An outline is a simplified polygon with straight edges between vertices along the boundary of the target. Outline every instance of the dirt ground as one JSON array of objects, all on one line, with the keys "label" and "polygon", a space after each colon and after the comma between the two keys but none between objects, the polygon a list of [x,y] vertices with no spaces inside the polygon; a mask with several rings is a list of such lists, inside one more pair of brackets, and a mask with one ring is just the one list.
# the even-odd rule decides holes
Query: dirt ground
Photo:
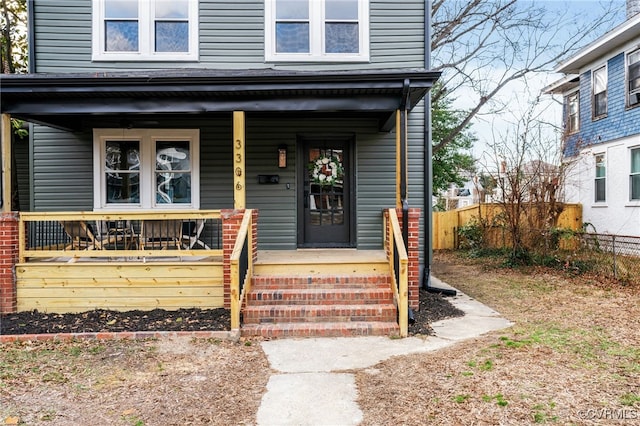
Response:
[{"label": "dirt ground", "polygon": [[[433,274],[502,313],[516,325],[433,353],[396,357],[368,369],[355,371],[364,425],[403,425],[588,424],[638,424],[640,414],[640,291],[594,279],[569,277],[560,272],[534,269],[523,271],[504,270],[452,255],[436,254]],[[0,424],[51,425],[228,425],[255,424],[256,414],[271,371],[257,340],[235,342],[185,338],[136,341],[29,342],[0,345]]]},{"label": "dirt ground", "polygon": [[401,424],[467,425],[582,424],[640,424],[640,292],[638,288],[630,288],[588,277],[571,277],[559,272],[540,269],[517,271],[486,266],[486,260],[477,261],[438,253],[433,269],[434,275],[493,308],[515,323],[513,327],[477,338],[434,353],[400,357],[383,362],[374,368],[357,372],[357,382],[364,414],[364,425]]},{"label": "dirt ground", "polygon": [[[148,311],[135,310],[122,312],[98,309],[85,312],[60,314],[31,311],[0,315],[0,335],[103,332],[144,331],[230,331],[230,313],[229,309],[218,309],[186,309],[172,310],[156,309]],[[414,320],[409,327],[409,334],[414,335],[427,335],[434,334],[429,323],[442,319],[463,315],[464,313],[451,305],[446,298],[436,294],[420,291],[420,307],[414,314]]]}]

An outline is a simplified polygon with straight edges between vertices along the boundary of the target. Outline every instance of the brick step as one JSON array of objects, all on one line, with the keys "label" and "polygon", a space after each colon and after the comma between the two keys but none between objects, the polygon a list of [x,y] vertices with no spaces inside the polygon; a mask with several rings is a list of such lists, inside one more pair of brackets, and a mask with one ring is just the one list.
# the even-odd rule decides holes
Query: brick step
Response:
[{"label": "brick step", "polygon": [[243,325],[256,324],[291,322],[362,322],[378,321],[385,322],[396,322],[397,310],[394,304],[387,303],[382,304],[330,305],[264,305],[254,306],[248,305],[243,311]]},{"label": "brick step", "polygon": [[391,282],[390,276],[386,275],[373,275],[333,276],[321,275],[323,276],[308,276],[304,275],[296,276],[264,275],[266,276],[254,276],[252,279],[252,287],[259,289],[283,289],[306,288],[325,288],[329,289],[346,288],[390,288]]},{"label": "brick step", "polygon": [[247,296],[247,302],[249,306],[290,304],[291,305],[314,304],[323,305],[353,303],[364,304],[393,303],[393,291],[389,288],[340,288],[336,289],[318,288],[307,288],[269,289],[253,288]]},{"label": "brick step", "polygon": [[261,336],[267,338],[302,337],[339,337],[362,336],[399,336],[399,328],[396,322],[372,322],[336,322],[314,323],[289,323],[267,324],[249,324],[242,327],[241,332],[242,336],[248,337]]}]

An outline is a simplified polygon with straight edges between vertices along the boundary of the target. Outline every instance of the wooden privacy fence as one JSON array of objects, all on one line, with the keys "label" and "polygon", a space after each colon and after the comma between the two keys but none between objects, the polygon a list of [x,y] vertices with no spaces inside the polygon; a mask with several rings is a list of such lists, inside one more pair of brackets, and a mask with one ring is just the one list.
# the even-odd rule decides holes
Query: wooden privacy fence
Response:
[{"label": "wooden privacy fence", "polygon": [[[472,223],[481,219],[487,223],[492,223],[493,219],[502,214],[503,206],[499,204],[477,204],[463,208],[442,212],[434,212],[432,216],[433,226],[433,250],[457,249],[458,245],[458,229],[462,226]],[[564,204],[564,208],[557,221],[556,227],[577,230],[582,227],[582,206],[578,204]],[[485,241],[489,247],[500,248],[509,244],[507,232],[501,227],[493,226],[485,237]]]}]

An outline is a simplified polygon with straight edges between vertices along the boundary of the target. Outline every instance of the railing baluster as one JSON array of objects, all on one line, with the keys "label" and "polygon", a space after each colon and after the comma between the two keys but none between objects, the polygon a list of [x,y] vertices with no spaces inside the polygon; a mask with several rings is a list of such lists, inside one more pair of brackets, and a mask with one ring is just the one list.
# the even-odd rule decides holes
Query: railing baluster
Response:
[{"label": "railing baluster", "polygon": [[[32,212],[23,212],[20,218],[25,229],[20,256],[27,261],[31,258],[63,258],[130,259],[153,257],[165,257],[188,258],[193,256],[214,258],[222,257],[222,221],[219,210],[206,211],[149,213],[137,212],[48,212],[44,213]],[[140,253],[145,235],[152,237],[145,248],[144,254]],[[146,221],[145,227],[141,224]]]}]

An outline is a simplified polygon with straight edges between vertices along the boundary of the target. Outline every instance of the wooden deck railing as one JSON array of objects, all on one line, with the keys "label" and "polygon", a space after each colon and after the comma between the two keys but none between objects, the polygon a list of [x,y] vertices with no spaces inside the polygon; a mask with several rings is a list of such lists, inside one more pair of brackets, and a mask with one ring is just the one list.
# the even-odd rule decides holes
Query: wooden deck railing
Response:
[{"label": "wooden deck railing", "polygon": [[139,212],[25,212],[20,214],[19,241],[19,259],[21,263],[37,259],[57,259],[71,261],[76,261],[82,258],[92,258],[99,260],[121,259],[145,261],[149,258],[160,257],[190,257],[195,256],[222,257],[222,218],[219,210],[199,210],[201,211]]},{"label": "wooden deck railing", "polygon": [[253,259],[250,251],[253,243],[252,238],[252,210],[246,210],[241,224],[231,256],[230,263],[231,269],[230,273],[231,277],[230,293],[231,297],[231,329],[236,330],[240,328],[240,314],[245,296],[250,290],[251,280],[253,268]]},{"label": "wooden deck railing", "polygon": [[384,225],[386,230],[388,227],[388,236],[385,240],[386,250],[389,260],[390,268],[392,272],[392,287],[398,311],[398,320],[401,337],[406,337],[408,333],[408,257],[406,248],[403,239],[397,214],[395,209],[389,209],[388,212],[389,223]]}]

